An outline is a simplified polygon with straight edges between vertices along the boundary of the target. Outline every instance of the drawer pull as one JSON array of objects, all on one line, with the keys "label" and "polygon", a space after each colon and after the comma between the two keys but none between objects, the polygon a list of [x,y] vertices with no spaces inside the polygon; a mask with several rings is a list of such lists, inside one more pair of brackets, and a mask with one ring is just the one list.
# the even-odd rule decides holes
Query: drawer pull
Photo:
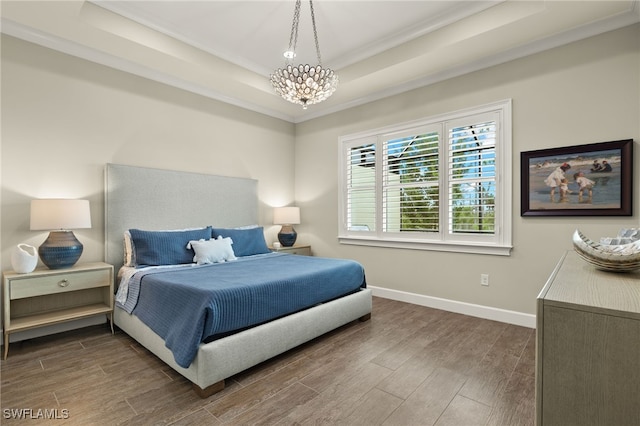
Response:
[{"label": "drawer pull", "polygon": [[61,280],[59,283],[58,283],[60,287],[67,287],[69,285],[69,281],[66,279]]}]

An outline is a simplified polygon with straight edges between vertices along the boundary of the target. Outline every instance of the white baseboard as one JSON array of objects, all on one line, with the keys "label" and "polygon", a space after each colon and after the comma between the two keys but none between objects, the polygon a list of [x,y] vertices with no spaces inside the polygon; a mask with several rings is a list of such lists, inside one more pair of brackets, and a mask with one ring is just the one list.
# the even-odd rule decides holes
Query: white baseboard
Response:
[{"label": "white baseboard", "polygon": [[372,286],[368,286],[372,291],[372,295],[380,297],[448,311],[481,318],[532,328],[536,328],[536,317],[535,315],[485,306],[428,296],[411,293]]}]

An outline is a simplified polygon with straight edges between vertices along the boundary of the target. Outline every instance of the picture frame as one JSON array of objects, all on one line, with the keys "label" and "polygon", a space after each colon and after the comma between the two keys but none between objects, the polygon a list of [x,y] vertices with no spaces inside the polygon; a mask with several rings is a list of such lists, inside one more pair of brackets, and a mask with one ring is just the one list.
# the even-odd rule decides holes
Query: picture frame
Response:
[{"label": "picture frame", "polygon": [[521,216],[632,216],[633,156],[633,139],[622,140],[521,152]]}]

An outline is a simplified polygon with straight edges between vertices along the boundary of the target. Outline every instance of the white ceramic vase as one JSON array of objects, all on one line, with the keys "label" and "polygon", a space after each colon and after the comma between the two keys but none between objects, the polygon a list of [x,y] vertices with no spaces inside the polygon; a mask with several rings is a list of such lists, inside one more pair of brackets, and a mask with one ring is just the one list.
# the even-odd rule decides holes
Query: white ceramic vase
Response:
[{"label": "white ceramic vase", "polygon": [[38,253],[35,247],[25,244],[18,244],[14,249],[11,256],[11,262],[14,271],[18,273],[31,273],[35,268],[38,261]]}]

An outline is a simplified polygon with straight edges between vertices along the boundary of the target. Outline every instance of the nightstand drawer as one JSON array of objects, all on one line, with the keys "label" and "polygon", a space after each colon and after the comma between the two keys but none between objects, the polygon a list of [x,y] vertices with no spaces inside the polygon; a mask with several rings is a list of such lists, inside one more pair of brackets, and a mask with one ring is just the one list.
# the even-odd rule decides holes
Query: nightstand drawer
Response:
[{"label": "nightstand drawer", "polygon": [[109,286],[110,282],[111,272],[107,269],[97,270],[65,273],[20,279],[12,280],[10,284],[10,298],[11,300],[79,290],[90,288]]},{"label": "nightstand drawer", "polygon": [[302,247],[298,248],[292,248],[281,252],[287,252],[285,253],[300,255],[309,256],[311,255],[310,248],[308,247]]},{"label": "nightstand drawer", "polygon": [[312,255],[311,250],[311,245],[296,245],[294,246],[286,247],[282,246],[277,248],[271,247],[270,246],[270,250],[275,252],[293,254],[297,255],[310,256]]}]

